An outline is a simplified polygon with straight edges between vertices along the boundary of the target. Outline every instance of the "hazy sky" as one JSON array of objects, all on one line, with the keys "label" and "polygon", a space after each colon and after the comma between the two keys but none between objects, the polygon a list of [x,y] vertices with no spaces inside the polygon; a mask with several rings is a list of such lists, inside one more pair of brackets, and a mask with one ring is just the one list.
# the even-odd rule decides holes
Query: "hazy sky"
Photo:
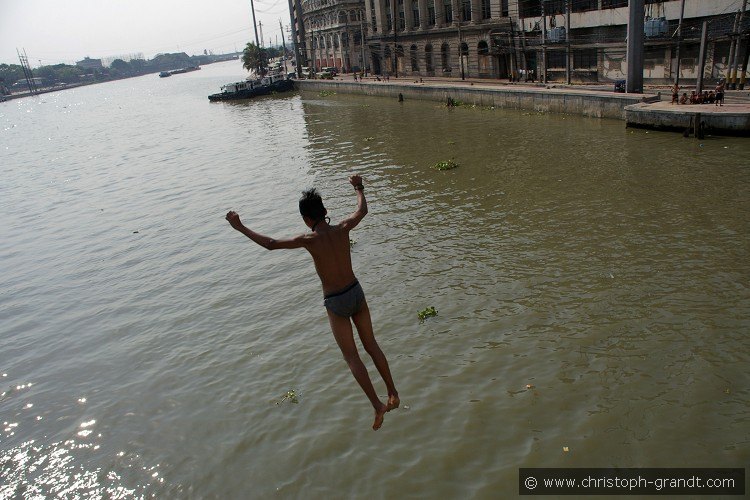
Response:
[{"label": "hazy sky", "polygon": [[[85,57],[98,58],[141,52],[147,59],[164,52],[185,52],[189,55],[201,53],[205,49],[220,53],[240,50],[248,41],[254,41],[250,0],[0,0],[0,63],[19,64],[16,49],[25,49],[32,67],[60,62],[72,63]],[[279,18],[287,30],[290,21],[287,0],[254,0],[256,14],[263,27],[263,37],[267,46],[269,40],[281,43]]]}]

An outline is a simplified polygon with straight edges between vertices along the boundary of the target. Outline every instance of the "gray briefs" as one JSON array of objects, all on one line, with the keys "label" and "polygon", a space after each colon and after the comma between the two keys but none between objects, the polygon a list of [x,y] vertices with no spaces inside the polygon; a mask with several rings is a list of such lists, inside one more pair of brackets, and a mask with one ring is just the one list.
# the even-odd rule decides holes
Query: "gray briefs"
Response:
[{"label": "gray briefs", "polygon": [[365,302],[365,297],[361,286],[356,279],[354,282],[342,290],[337,292],[325,295],[324,300],[324,304],[326,308],[337,315],[348,318],[359,312]]}]

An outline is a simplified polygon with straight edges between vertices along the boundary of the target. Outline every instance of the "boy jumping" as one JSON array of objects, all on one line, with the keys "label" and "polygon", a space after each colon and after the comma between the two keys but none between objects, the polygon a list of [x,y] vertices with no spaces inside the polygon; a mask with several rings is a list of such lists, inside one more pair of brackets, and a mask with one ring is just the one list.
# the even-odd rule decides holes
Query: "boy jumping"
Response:
[{"label": "boy jumping", "polygon": [[[399,406],[400,400],[392,379],[387,360],[374,337],[370,313],[363,291],[352,270],[349,234],[359,223],[368,212],[361,176],[353,175],[349,179],[357,194],[357,210],[337,225],[331,225],[321,198],[315,189],[306,190],[299,202],[299,209],[304,222],[313,232],[286,239],[278,240],[256,233],[243,225],[237,212],[229,211],[225,218],[233,228],[268,250],[282,249],[305,248],[312,256],[316,270],[321,280],[329,322],[336,341],[354,377],[368,397],[375,411],[373,430],[380,429],[385,413]],[[386,405],[381,402],[374,389],[366,368],[360,358],[354,341],[351,321],[353,321],[366,352],[370,355],[387,388],[388,398]]]}]

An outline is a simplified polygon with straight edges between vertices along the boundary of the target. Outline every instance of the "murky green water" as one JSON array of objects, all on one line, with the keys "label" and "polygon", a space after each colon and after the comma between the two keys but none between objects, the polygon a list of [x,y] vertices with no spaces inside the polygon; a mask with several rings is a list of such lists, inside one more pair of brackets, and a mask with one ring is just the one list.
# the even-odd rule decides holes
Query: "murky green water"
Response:
[{"label": "murky green water", "polygon": [[[625,130],[623,122],[499,110],[447,109],[435,103],[307,93],[234,104],[209,104],[205,96],[241,73],[233,63],[160,80],[155,75],[0,104],[1,219],[0,386],[0,496],[62,495],[251,498],[497,498],[517,495],[518,467],[744,467],[750,458],[749,392],[750,329],[750,145],[746,139],[708,138],[701,142],[671,134]],[[228,209],[238,210],[248,226],[277,237],[304,231],[295,203],[304,187],[319,186],[334,221],[353,211],[356,200],[345,178],[355,172],[364,175],[371,212],[353,234],[355,269],[370,302],[377,337],[388,357],[403,402],[376,434],[370,430],[371,409],[344,364],[327,325],[319,283],[304,251],[266,252],[231,230],[222,217]],[[439,314],[420,325],[416,312],[432,305]],[[459,168],[440,172],[430,166],[449,158]],[[292,388],[300,402],[276,404]]]}]

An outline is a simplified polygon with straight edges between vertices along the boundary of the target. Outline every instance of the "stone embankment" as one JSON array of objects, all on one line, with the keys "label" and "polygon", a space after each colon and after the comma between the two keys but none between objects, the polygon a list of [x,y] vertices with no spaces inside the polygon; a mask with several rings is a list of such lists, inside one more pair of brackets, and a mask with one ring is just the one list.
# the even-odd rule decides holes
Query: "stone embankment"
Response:
[{"label": "stone embankment", "polygon": [[696,123],[702,124],[701,132],[729,135],[750,135],[750,100],[739,97],[721,107],[710,105],[670,105],[660,99],[665,96],[654,91],[642,94],[625,94],[604,90],[556,85],[505,84],[482,80],[463,81],[452,79],[433,79],[421,81],[404,78],[381,81],[370,78],[355,82],[350,75],[336,80],[302,80],[294,82],[298,89],[312,91],[323,91],[395,98],[428,100],[442,102],[454,101],[463,104],[490,107],[529,110],[554,113],[573,114],[591,117],[625,120],[627,126],[664,130],[685,131]]}]

